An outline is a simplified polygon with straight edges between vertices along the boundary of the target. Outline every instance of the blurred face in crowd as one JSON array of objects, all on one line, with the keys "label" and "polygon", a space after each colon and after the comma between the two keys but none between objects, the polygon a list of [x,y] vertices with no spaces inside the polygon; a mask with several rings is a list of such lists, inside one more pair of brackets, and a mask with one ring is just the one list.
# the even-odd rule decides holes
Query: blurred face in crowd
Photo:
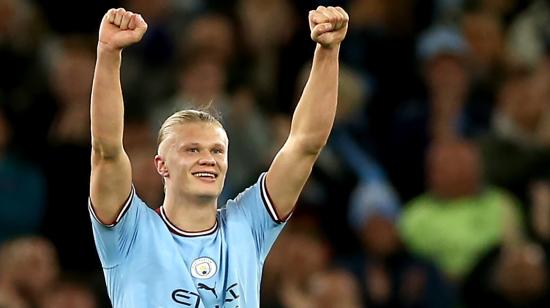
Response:
[{"label": "blurred face in crowd", "polygon": [[0,256],[0,268],[1,274],[11,278],[12,282],[23,292],[32,296],[43,293],[54,282],[58,275],[59,271],[59,267],[56,253],[52,244],[45,240],[40,238],[22,238],[8,243],[3,247]]},{"label": "blurred face in crowd", "polygon": [[95,58],[94,54],[83,47],[69,47],[62,50],[56,57],[53,62],[53,66],[50,73],[50,81],[59,102],[64,107],[69,107],[74,104],[79,104],[83,107],[88,108],[90,94],[95,62]]},{"label": "blurred face in crowd", "polygon": [[283,234],[286,242],[283,255],[284,265],[289,278],[299,282],[308,282],[312,275],[326,269],[329,263],[330,257],[330,251],[327,243],[319,232],[317,224],[314,219],[297,217],[288,227]]},{"label": "blurred face in crowd", "polygon": [[365,222],[361,232],[361,237],[366,250],[370,254],[376,257],[382,258],[390,256],[399,249],[400,242],[395,224],[389,219],[380,215],[374,215]]},{"label": "blurred face in crowd", "polygon": [[330,308],[334,307],[345,308],[358,308],[362,307],[360,287],[355,278],[348,272],[341,270],[329,270],[316,275],[312,283],[312,291],[314,299],[314,307],[321,308]]},{"label": "blurred face in crowd", "polygon": [[475,68],[483,67],[483,68],[491,66],[500,60],[504,42],[503,41],[503,30],[501,24],[496,16],[485,13],[468,13],[463,18],[462,27],[466,40],[467,40],[472,52],[472,56],[476,64]]},{"label": "blurred face in crowd", "polygon": [[306,234],[296,234],[291,244],[287,260],[292,263],[292,267],[294,268],[294,272],[299,277],[304,277],[321,270],[327,265],[329,257],[328,256],[328,251],[327,244],[323,241],[315,236],[310,236]]},{"label": "blurred face in crowd", "polygon": [[222,191],[227,170],[227,158],[228,140],[225,130],[217,124],[201,122],[188,122],[172,127],[167,138],[159,145],[159,154],[164,162],[161,167],[157,157],[157,170],[166,178],[167,188],[178,191],[178,195],[188,196],[206,201],[217,198]]},{"label": "blurred face in crowd", "polygon": [[547,105],[542,98],[541,100],[539,95],[544,92],[545,87],[540,86],[542,83],[535,78],[532,73],[524,72],[519,72],[512,76],[501,86],[498,96],[499,106],[499,110],[515,123],[521,129],[531,132],[536,130],[542,115]]},{"label": "blurred face in crowd", "polygon": [[0,36],[3,36],[3,40],[7,38],[12,40],[23,33],[27,34],[30,24],[33,20],[33,5],[32,1],[26,0],[0,0]]},{"label": "blurred face in crowd", "polygon": [[428,182],[431,193],[441,198],[448,199],[470,196],[477,192],[481,184],[481,162],[479,153],[476,147],[472,144],[457,141],[451,142],[436,143],[430,148],[427,159],[427,166]]},{"label": "blurred face in crowd", "polygon": [[467,94],[469,83],[469,77],[465,67],[464,59],[458,56],[449,54],[440,54],[428,60],[425,64],[425,76],[429,91],[431,96],[437,98],[448,98],[449,103],[451,103],[464,100]]},{"label": "blurred face in crowd", "polygon": [[186,66],[180,76],[180,91],[193,103],[198,106],[206,105],[213,99],[223,94],[226,82],[225,67],[218,61],[212,58],[199,56],[196,60]]},{"label": "blurred face in crowd", "polygon": [[497,262],[493,277],[493,285],[504,297],[513,302],[519,303],[524,302],[542,295],[548,287],[547,275],[546,275],[548,268],[545,262],[544,252],[539,245],[526,243],[516,246],[508,247],[504,247]]},{"label": "blurred face in crowd", "polygon": [[47,294],[41,306],[41,308],[94,308],[98,307],[94,294],[88,289],[80,285],[68,283],[62,283]]},{"label": "blurred face in crowd", "polygon": [[[289,0],[245,0],[239,2],[238,12],[241,25],[243,39],[252,50],[256,52],[268,51],[273,48],[279,48],[283,43],[288,41],[296,29],[296,19],[295,12]],[[279,24],[286,25],[283,27],[273,27],[272,20],[277,20]]]},{"label": "blurred face in crowd", "polygon": [[208,57],[220,62],[224,65],[229,62],[234,53],[235,45],[234,47],[235,37],[234,29],[230,20],[225,16],[218,14],[207,14],[199,17],[189,25],[185,42],[189,46],[185,48],[198,51],[202,54],[207,54]]}]

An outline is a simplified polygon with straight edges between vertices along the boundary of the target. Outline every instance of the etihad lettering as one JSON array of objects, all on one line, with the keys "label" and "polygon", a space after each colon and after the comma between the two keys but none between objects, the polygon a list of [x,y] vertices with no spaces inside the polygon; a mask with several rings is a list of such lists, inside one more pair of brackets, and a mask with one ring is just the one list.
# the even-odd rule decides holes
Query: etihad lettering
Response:
[{"label": "etihad lettering", "polygon": [[201,300],[199,294],[187,290],[181,289],[177,289],[172,292],[172,298],[176,303],[191,307],[198,308],[199,308],[200,302]]},{"label": "etihad lettering", "polygon": [[[182,289],[177,289],[172,292],[171,298],[174,302],[182,305],[188,307],[198,308],[201,306],[201,298],[199,294],[188,290]],[[223,299],[223,305],[216,305],[210,308],[240,308],[239,303],[240,294],[239,293],[238,283],[234,283],[224,290]],[[211,294],[207,296],[212,296],[218,299],[218,295],[216,292],[216,284],[213,288],[203,283],[199,283],[197,287],[198,290],[206,290],[210,292],[202,295]],[[204,300],[202,302],[204,305]]]}]

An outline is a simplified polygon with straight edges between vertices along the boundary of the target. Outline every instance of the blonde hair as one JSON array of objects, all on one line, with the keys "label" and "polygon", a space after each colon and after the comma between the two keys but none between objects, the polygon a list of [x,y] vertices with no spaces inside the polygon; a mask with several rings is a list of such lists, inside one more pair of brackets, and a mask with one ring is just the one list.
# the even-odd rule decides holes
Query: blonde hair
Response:
[{"label": "blonde hair", "polygon": [[157,140],[157,146],[159,146],[167,137],[174,127],[183,124],[188,123],[192,123],[201,122],[213,124],[223,128],[223,126],[220,121],[218,113],[215,115],[207,111],[203,110],[196,110],[190,109],[188,110],[183,110],[176,112],[166,119],[160,128]]}]

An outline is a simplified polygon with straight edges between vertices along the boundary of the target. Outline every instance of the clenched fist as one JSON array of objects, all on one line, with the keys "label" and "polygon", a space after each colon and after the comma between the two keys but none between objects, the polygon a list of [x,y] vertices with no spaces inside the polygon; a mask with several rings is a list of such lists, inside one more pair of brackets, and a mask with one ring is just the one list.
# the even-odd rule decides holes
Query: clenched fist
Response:
[{"label": "clenched fist", "polygon": [[340,7],[328,7],[320,6],[315,10],[311,10],[309,13],[309,22],[312,40],[320,44],[326,48],[331,48],[338,45],[344,38],[347,31],[349,18],[348,14]]},{"label": "clenched fist", "polygon": [[99,43],[98,47],[114,51],[119,51],[123,48],[131,45],[140,41],[147,29],[147,24],[144,20],[141,15],[133,13],[122,8],[117,9],[110,9],[104,16],[102,20],[99,32]]}]

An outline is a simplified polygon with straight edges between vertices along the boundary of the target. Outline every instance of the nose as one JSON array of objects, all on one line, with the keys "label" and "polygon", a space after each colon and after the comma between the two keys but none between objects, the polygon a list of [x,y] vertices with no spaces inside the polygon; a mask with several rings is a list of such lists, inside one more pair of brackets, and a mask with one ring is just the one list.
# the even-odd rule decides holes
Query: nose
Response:
[{"label": "nose", "polygon": [[215,166],[216,162],[214,158],[210,155],[205,155],[207,156],[203,156],[199,161],[199,165],[208,166]]}]

